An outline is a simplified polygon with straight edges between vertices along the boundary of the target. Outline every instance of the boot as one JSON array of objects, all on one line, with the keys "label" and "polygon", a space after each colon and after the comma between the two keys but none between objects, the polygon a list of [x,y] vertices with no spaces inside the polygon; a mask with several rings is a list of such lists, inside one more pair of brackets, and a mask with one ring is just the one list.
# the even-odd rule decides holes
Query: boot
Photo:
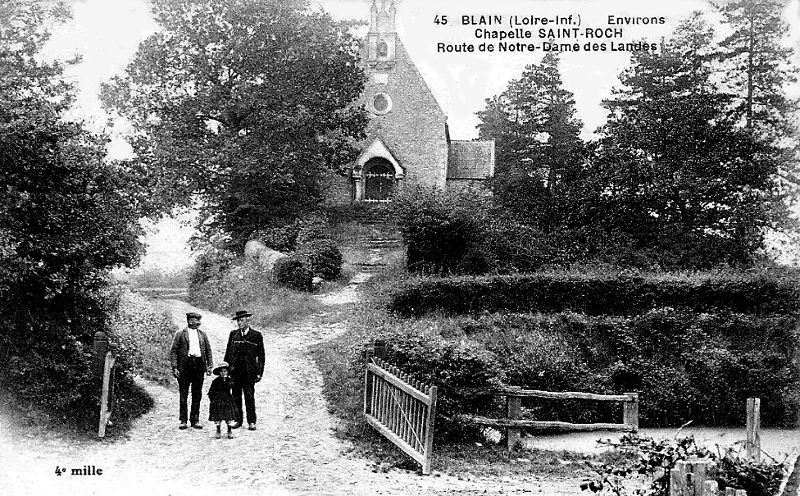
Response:
[{"label": "boot", "polygon": [[227,435],[228,439],[233,439],[232,430],[231,426],[229,424],[227,430]]},{"label": "boot", "polygon": [[216,427],[216,433],[215,437],[216,439],[220,439],[221,437],[221,427],[222,426],[218,425]]}]

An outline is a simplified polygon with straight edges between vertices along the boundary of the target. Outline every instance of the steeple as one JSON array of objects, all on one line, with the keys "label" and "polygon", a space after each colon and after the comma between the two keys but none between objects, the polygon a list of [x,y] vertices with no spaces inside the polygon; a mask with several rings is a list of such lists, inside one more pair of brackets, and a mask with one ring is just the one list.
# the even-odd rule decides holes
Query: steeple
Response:
[{"label": "steeple", "polygon": [[370,10],[370,25],[369,32],[377,32],[377,21],[378,11],[376,3],[376,0],[373,0]]},{"label": "steeple", "polygon": [[370,27],[367,37],[367,63],[372,66],[378,65],[387,66],[393,65],[395,61],[396,31],[395,20],[396,22],[396,6],[394,0],[389,0],[388,5],[386,0],[380,0],[380,8],[377,4],[377,0],[373,0],[370,9]]}]

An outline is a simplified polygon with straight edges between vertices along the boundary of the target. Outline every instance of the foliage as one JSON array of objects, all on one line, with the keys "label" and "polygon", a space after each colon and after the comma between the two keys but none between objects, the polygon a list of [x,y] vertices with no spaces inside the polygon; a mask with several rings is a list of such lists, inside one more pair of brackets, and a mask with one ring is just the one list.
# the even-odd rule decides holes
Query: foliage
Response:
[{"label": "foliage", "polygon": [[280,287],[272,281],[272,276],[259,266],[251,264],[243,264],[237,259],[228,269],[199,285],[190,287],[190,299],[192,304],[219,313],[234,315],[235,311],[245,308],[255,315],[250,319],[253,326],[261,326],[286,323],[302,318],[319,311],[322,304],[311,295]]},{"label": "foliage", "polygon": [[[88,132],[77,122],[68,122],[64,117],[74,98],[73,89],[63,76],[64,63],[41,61],[40,50],[50,37],[46,25],[64,20],[69,14],[63,6],[52,8],[38,2],[24,0],[16,2],[2,1],[0,19],[0,164],[0,182],[3,192],[0,202],[0,356],[9,366],[0,372],[2,385],[22,400],[46,410],[63,422],[87,425],[95,421],[86,412],[97,412],[97,390],[90,370],[92,331],[105,329],[111,308],[103,302],[102,290],[111,267],[135,264],[141,252],[139,217],[146,212],[135,195],[147,181],[121,164],[105,162],[106,137]],[[120,419],[129,419],[148,407],[148,401],[121,366],[118,375],[118,399],[127,407],[120,409]]]},{"label": "foliage", "polygon": [[661,275],[621,271],[600,273],[569,271],[495,276],[439,278],[428,277],[411,279],[393,290],[387,306],[391,311],[403,316],[417,316],[436,311],[453,314],[505,311],[524,312],[559,312],[567,310],[595,315],[623,315],[640,313],[658,307],[684,308],[694,311],[726,310],[745,313],[795,313],[800,303],[800,286],[796,278],[765,274],[710,273]]},{"label": "foliage", "polygon": [[267,247],[280,252],[291,252],[296,250],[306,243],[316,240],[330,238],[329,231],[329,225],[325,219],[317,215],[312,214],[298,218],[287,224],[261,229],[254,233],[253,237],[264,243]]},{"label": "foliage", "polygon": [[218,279],[230,269],[236,259],[236,255],[230,251],[213,247],[209,247],[197,257],[194,264],[191,268],[189,275],[189,289],[190,293],[210,281]]},{"label": "foliage", "polygon": [[329,228],[328,222],[322,217],[312,215],[297,220],[298,232],[296,240],[296,245],[300,247],[319,240],[326,240],[330,239]]},{"label": "foliage", "polygon": [[314,276],[307,259],[296,254],[277,260],[273,270],[275,281],[279,284],[287,288],[293,289],[297,291],[304,291],[309,292],[313,290],[312,281]]},{"label": "foliage", "polygon": [[720,44],[721,51],[720,56],[724,63],[726,80],[735,96],[732,104],[736,117],[744,120],[746,128],[755,132],[767,139],[769,143],[775,143],[783,138],[796,136],[797,130],[791,122],[793,113],[797,111],[797,102],[788,98],[785,91],[787,84],[797,80],[798,68],[791,61],[796,60],[793,49],[785,46],[782,42],[789,32],[789,28],[783,17],[786,2],[779,0],[734,0],[723,4],[720,9],[724,19],[732,31]]},{"label": "foliage", "polygon": [[333,241],[329,239],[315,239],[302,245],[298,253],[302,257],[306,258],[313,276],[321,278],[328,281],[336,280],[341,274],[343,257],[341,252]]},{"label": "foliage", "polygon": [[[381,334],[414,332],[429,341],[434,336],[455,344],[467,342],[491,354],[498,371],[496,380],[526,388],[561,391],[584,391],[613,394],[640,391],[640,424],[647,426],[679,425],[689,420],[701,425],[722,426],[743,424],[746,397],[762,397],[764,425],[795,426],[800,412],[800,363],[796,359],[800,344],[797,314],[746,315],[723,310],[699,313],[664,307],[629,316],[590,316],[571,313],[494,314],[466,317],[427,316],[420,319],[369,323],[370,330],[379,329]],[[553,419],[583,423],[619,421],[621,411],[618,405],[536,400],[525,400],[523,405],[528,413],[539,419]]]},{"label": "foliage", "polygon": [[717,471],[716,480],[722,490],[729,487],[746,490],[748,495],[759,496],[771,496],[777,493],[784,475],[785,467],[783,463],[775,461],[756,462],[739,456],[733,448],[726,450],[724,454],[716,453],[697,443],[693,436],[657,441],[651,438],[627,433],[616,447],[638,453],[637,459],[619,465],[607,464],[591,464],[598,476],[581,484],[581,489],[621,496],[629,493],[623,483],[624,479],[639,475],[644,475],[652,478],[649,487],[634,490],[633,494],[644,496],[668,496],[670,471],[680,460],[708,460],[716,462]]},{"label": "foliage", "polygon": [[177,328],[168,312],[156,310],[146,298],[126,290],[118,290],[118,294],[110,293],[107,297],[118,299],[117,307],[109,322],[109,331],[110,341],[117,351],[128,357],[130,371],[150,380],[165,385],[174,383],[169,358],[170,347]]},{"label": "foliage", "polygon": [[621,74],[622,87],[616,90],[613,98],[604,103],[609,112],[593,165],[604,186],[603,209],[615,228],[629,235],[637,248],[651,247],[663,254],[664,266],[685,267],[706,267],[722,263],[733,265],[749,265],[762,247],[765,229],[781,227],[780,220],[787,218],[782,194],[774,180],[778,169],[769,145],[739,126],[728,110],[730,97],[716,88],[711,77],[712,69],[707,54],[713,34],[711,27],[698,17],[692,17],[679,25],[672,37],[658,53],[640,52],[633,53],[631,66]]},{"label": "foliage", "polygon": [[395,197],[394,206],[395,216],[405,244],[407,248],[407,268],[412,272],[443,274],[456,273],[482,273],[492,266],[491,255],[483,245],[488,223],[487,199],[470,192],[439,191],[432,189],[418,188],[404,190]]},{"label": "foliage", "polygon": [[252,237],[260,241],[269,248],[284,253],[290,252],[295,250],[296,246],[297,237],[299,233],[299,226],[297,222],[293,222],[285,225],[266,228],[261,229],[253,233]]},{"label": "foliage", "polygon": [[[571,179],[582,164],[583,144],[579,136],[582,124],[575,116],[575,104],[572,93],[564,89],[558,67],[560,58],[557,53],[547,52],[539,64],[526,65],[520,78],[510,81],[506,90],[500,95],[486,101],[486,109],[477,113],[481,122],[478,126],[481,139],[494,139],[496,143],[497,172],[499,176],[534,177],[539,179],[547,191],[555,191]],[[500,188],[494,191],[502,195],[506,189]]]},{"label": "foliage", "polygon": [[257,230],[286,224],[322,202],[321,179],[326,171],[337,171],[356,157],[355,143],[362,138],[367,119],[364,109],[353,104],[363,91],[364,75],[357,63],[357,45],[348,32],[348,24],[334,22],[328,14],[311,11],[306,0],[203,0],[189,3],[181,0],[156,0],[151,8],[160,29],[144,41],[125,73],[102,87],[102,99],[107,108],[127,118],[136,130],[130,141],[137,156],[137,165],[159,178],[154,196],[167,203],[186,203],[194,192],[202,196],[205,211],[213,221],[205,225],[206,230],[220,230],[231,236],[234,246],[240,248]]}]

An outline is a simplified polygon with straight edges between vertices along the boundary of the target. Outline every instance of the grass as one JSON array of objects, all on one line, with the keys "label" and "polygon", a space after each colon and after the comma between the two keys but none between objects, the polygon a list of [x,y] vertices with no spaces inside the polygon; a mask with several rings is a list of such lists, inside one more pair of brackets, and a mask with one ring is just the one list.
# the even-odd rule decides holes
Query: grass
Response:
[{"label": "grass", "polygon": [[280,287],[271,281],[268,275],[251,265],[245,264],[234,267],[220,278],[211,280],[199,287],[193,288],[190,293],[190,303],[215,312],[225,314],[231,314],[240,309],[246,309],[254,314],[253,324],[257,326],[270,326],[283,324],[304,318],[320,311],[323,306],[313,295]]}]

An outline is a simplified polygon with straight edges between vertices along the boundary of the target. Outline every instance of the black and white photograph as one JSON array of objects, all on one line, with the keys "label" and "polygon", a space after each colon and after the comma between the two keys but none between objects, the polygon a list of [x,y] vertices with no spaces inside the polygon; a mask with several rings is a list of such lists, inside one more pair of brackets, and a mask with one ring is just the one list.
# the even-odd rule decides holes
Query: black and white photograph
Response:
[{"label": "black and white photograph", "polygon": [[0,494],[11,496],[398,496],[415,495],[800,496],[800,0],[263,0],[0,0]]}]

